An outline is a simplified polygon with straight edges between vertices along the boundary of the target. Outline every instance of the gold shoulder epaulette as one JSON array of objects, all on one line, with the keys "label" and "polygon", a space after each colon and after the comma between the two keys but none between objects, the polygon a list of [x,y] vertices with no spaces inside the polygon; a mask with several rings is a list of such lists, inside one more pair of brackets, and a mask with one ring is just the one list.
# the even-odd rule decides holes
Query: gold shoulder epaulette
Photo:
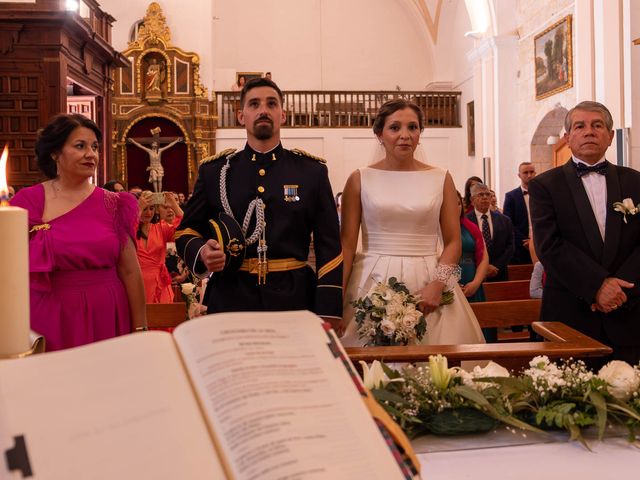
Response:
[{"label": "gold shoulder epaulette", "polygon": [[298,155],[308,157],[317,161],[324,164],[327,164],[327,161],[323,158],[316,156],[305,151],[297,148],[295,148],[290,151]]},{"label": "gold shoulder epaulette", "polygon": [[227,156],[236,152],[236,149],[232,148],[228,148],[214,155],[204,158],[200,163],[200,165],[214,161],[220,158],[224,157],[226,158]]}]

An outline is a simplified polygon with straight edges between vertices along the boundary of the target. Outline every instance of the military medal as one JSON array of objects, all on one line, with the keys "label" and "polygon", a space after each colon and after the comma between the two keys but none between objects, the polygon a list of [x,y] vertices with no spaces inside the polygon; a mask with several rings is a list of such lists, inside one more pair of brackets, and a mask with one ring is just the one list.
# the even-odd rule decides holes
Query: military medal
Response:
[{"label": "military medal", "polygon": [[283,185],[284,193],[284,198],[285,202],[297,202],[301,199],[298,195],[298,191],[299,185]]}]

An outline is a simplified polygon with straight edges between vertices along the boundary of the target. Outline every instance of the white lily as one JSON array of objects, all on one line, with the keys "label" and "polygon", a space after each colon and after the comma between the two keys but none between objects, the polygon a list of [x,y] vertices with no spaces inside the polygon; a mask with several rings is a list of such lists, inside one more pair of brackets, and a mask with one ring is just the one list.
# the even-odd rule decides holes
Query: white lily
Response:
[{"label": "white lily", "polygon": [[429,364],[432,382],[438,388],[442,390],[446,389],[452,377],[452,371],[448,367],[448,363],[447,358],[439,354],[435,356],[429,356]]},{"label": "white lily", "polygon": [[370,367],[366,362],[362,361],[359,362],[362,367],[363,375],[363,382],[365,387],[370,390],[385,387],[389,382],[396,381],[403,381],[403,379],[399,378],[391,380],[384,371],[381,363],[377,360],[372,362]]}]

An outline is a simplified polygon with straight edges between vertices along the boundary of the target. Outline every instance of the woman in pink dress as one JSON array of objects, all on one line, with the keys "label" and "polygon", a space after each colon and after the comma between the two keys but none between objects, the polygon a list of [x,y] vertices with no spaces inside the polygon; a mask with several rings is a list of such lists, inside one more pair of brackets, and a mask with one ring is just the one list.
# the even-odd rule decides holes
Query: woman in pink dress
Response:
[{"label": "woman in pink dress", "polygon": [[172,280],[165,263],[166,257],[166,243],[172,241],[176,229],[182,219],[183,212],[173,194],[169,192],[164,192],[165,204],[157,207],[164,209],[170,209],[176,216],[171,224],[161,220],[156,223],[151,222],[157,215],[156,206],[152,202],[153,194],[149,191],[144,191],[139,200],[140,220],[136,236],[137,248],[137,254],[141,269],[144,282],[145,295],[147,303],[172,303],[174,298],[171,286]]},{"label": "woman in pink dress", "polygon": [[102,136],[96,124],[82,115],[57,115],[39,134],[35,147],[38,166],[50,180],[20,190],[10,203],[28,210],[29,235],[31,328],[46,337],[47,350],[58,350],[77,346],[146,328],[143,286],[133,240],[137,210],[135,199],[131,194],[110,192],[90,184],[98,163],[99,142]]}]

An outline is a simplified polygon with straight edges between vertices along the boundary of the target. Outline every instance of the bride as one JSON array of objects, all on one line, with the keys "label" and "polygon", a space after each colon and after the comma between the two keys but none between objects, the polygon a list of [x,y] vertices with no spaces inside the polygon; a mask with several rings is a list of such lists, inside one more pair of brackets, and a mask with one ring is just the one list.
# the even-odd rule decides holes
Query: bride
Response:
[{"label": "bride", "polygon": [[[371,165],[354,171],[347,180],[343,193],[341,238],[343,247],[345,304],[343,315],[347,327],[341,342],[346,346],[363,346],[366,340],[359,338],[351,301],[367,295],[376,282],[387,282],[390,276],[404,282],[411,293],[419,293],[422,299],[418,306],[424,312],[427,323],[427,333],[420,343],[436,344],[485,343],[477,321],[457,282],[458,261],[461,254],[461,239],[457,193],[452,179],[448,171],[417,161],[414,156],[424,124],[422,112],[416,104],[397,98],[382,105],[374,121],[373,130],[385,151],[385,158]],[[442,293],[446,288],[454,290],[454,302],[448,305],[439,306]],[[360,228],[362,231],[362,253],[356,253]]]}]

